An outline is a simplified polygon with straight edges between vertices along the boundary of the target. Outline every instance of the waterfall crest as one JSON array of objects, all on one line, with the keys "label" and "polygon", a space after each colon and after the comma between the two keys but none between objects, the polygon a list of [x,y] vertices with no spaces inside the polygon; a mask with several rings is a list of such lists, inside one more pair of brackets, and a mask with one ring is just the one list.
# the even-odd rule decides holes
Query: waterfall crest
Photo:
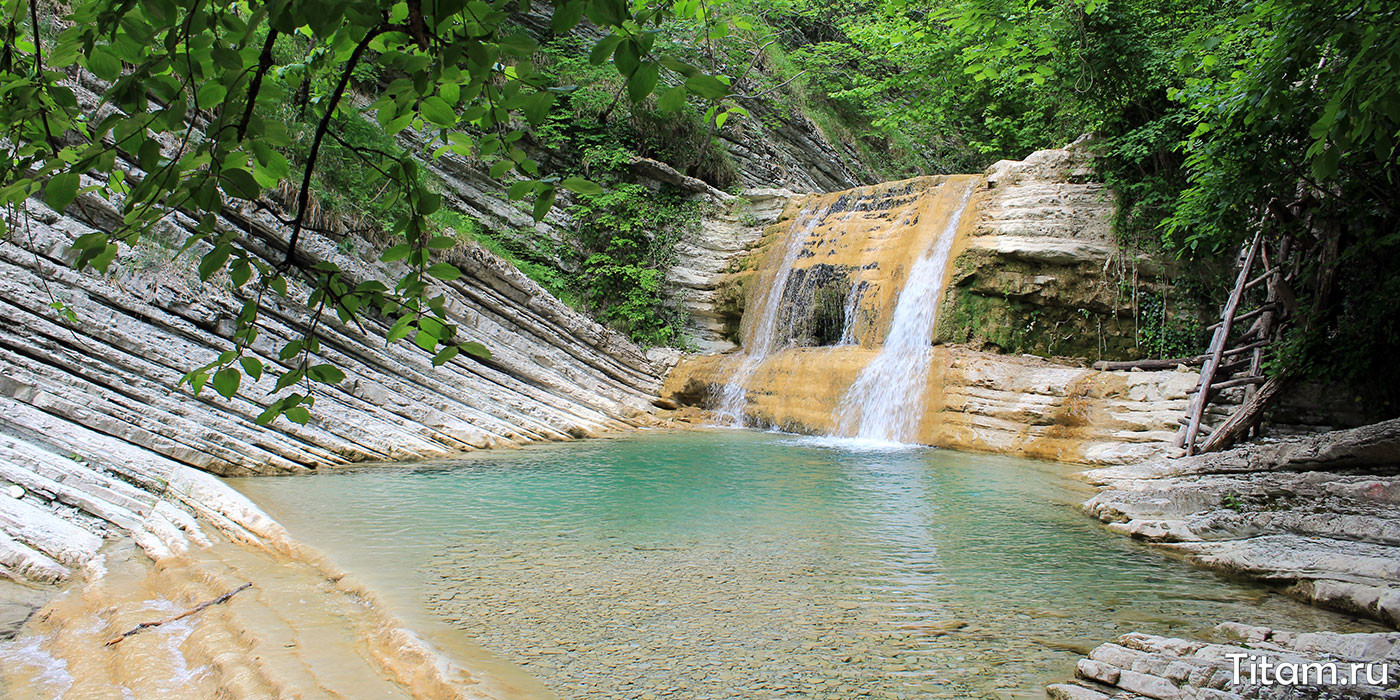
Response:
[{"label": "waterfall crest", "polygon": [[[879,354],[861,372],[842,398],[836,412],[837,435],[888,442],[915,442],[918,424],[923,414],[923,394],[927,385],[932,358],[931,341],[949,259],[963,215],[978,183],[974,180],[961,183],[962,191],[956,207],[931,245],[915,262],[897,299],[890,328]],[[944,186],[959,186],[954,181]]]}]

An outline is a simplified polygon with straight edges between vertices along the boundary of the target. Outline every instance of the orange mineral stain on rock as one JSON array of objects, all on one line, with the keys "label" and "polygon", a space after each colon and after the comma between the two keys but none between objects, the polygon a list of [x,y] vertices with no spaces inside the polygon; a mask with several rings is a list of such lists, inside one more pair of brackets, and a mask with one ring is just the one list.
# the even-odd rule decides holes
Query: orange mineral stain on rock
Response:
[{"label": "orange mineral stain on rock", "polygon": [[[216,536],[212,545],[154,562],[129,544],[112,547],[87,566],[83,578],[38,612],[15,639],[0,644],[0,687],[8,698],[128,698],[147,699],[313,697],[374,698],[550,698],[554,696],[523,672],[462,640],[431,643],[403,626],[382,604],[374,593],[314,553],[288,541],[276,549],[234,544]],[[247,583],[252,587],[192,615],[145,629],[114,644],[107,643],[143,623],[168,619]]]}]

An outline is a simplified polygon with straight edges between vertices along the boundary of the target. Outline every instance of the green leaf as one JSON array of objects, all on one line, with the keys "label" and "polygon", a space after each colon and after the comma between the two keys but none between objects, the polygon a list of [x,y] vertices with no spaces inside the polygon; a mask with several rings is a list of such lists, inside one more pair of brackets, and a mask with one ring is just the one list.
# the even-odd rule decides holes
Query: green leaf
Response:
[{"label": "green leaf", "polygon": [[453,248],[457,243],[456,239],[448,236],[438,236],[431,239],[426,243],[427,247],[436,250],[444,250]]},{"label": "green leaf", "polygon": [[448,346],[436,354],[432,361],[433,366],[437,367],[446,363],[455,357],[459,352],[458,346]]},{"label": "green leaf", "polygon": [[231,367],[227,367],[218,371],[213,377],[212,384],[217,393],[226,398],[232,398],[236,393],[241,382],[242,375],[238,370]]},{"label": "green leaf", "polygon": [[686,100],[686,91],[683,87],[677,86],[662,92],[658,100],[658,109],[663,112],[674,112],[679,110],[685,106]]},{"label": "green leaf", "polygon": [[539,187],[540,183],[534,180],[527,180],[513,183],[508,189],[508,198],[513,201],[522,199],[526,196],[535,191]]},{"label": "green leaf", "polygon": [[[56,211],[61,212],[65,209],[75,200],[80,180],[79,174],[75,172],[62,172],[53,176],[46,185],[44,193],[46,203]],[[102,242],[105,243],[105,235]]]},{"label": "green leaf", "polygon": [[499,40],[498,44],[503,52],[512,55],[519,57],[528,57],[538,49],[538,45],[533,39],[523,32],[517,32]]},{"label": "green leaf", "polygon": [[533,210],[533,217],[535,221],[542,221],[552,208],[556,195],[556,190],[552,187],[546,186],[546,189],[540,193],[536,200]]},{"label": "green leaf", "polygon": [[290,421],[299,425],[306,425],[310,419],[310,413],[305,407],[297,405],[287,408],[284,412],[285,417]]},{"label": "green leaf", "polygon": [[202,257],[197,269],[199,277],[202,281],[206,281],[212,277],[214,273],[223,267],[230,257],[232,250],[230,245],[226,243],[217,245],[214,249]]},{"label": "green leaf", "polygon": [[420,106],[420,112],[427,121],[442,127],[450,127],[456,124],[458,115],[448,103],[439,96],[431,96],[424,99]]},{"label": "green leaf", "polygon": [[479,359],[485,360],[489,360],[492,356],[490,352],[483,344],[476,342],[466,342],[460,346],[462,350]]},{"label": "green leaf", "polygon": [[592,65],[601,65],[611,58],[622,40],[622,36],[610,35],[600,40],[591,51],[589,60]]},{"label": "green leaf", "polygon": [[618,26],[629,16],[624,0],[588,0],[587,4],[586,13],[589,19],[600,26]]},{"label": "green leaf", "polygon": [[556,34],[562,34],[566,33],[579,23],[587,3],[583,0],[576,0],[572,2],[567,2],[556,8],[551,19],[551,29]]},{"label": "green leaf", "polygon": [[714,77],[707,75],[697,75],[687,79],[685,85],[688,89],[704,98],[715,100],[721,99],[730,94],[729,87]]},{"label": "green leaf", "polygon": [[658,81],[659,73],[658,66],[654,63],[647,62],[640,65],[628,81],[627,88],[629,98],[634,102],[639,102],[646,98],[654,89]]},{"label": "green leaf", "polygon": [[332,385],[337,384],[344,380],[346,376],[343,371],[334,365],[326,364],[311,366],[307,372],[308,376],[315,381]]},{"label": "green leaf", "polygon": [[205,109],[209,109],[215,106],[222,102],[227,93],[225,86],[220,82],[213,80],[204,83],[199,89],[196,94],[196,100],[200,108]]},{"label": "green leaf", "polygon": [[100,79],[107,82],[115,81],[120,75],[122,68],[121,61],[113,54],[109,48],[102,46],[96,46],[87,54],[86,63],[87,69]]},{"label": "green leaf", "polygon": [[225,192],[239,198],[247,200],[256,200],[261,192],[261,187],[249,171],[238,168],[226,168],[220,174],[220,185]]},{"label": "green leaf", "polygon": [[556,93],[548,90],[541,90],[533,95],[527,100],[524,111],[527,121],[532,125],[538,125],[544,122],[556,99]]},{"label": "green leaf", "polygon": [[263,366],[260,360],[256,358],[248,356],[240,357],[240,363],[247,375],[256,381],[260,378],[263,372]]},{"label": "green leaf", "polygon": [[586,195],[596,195],[605,192],[603,187],[589,180],[579,177],[569,177],[562,181],[561,185],[567,189],[579,194]]},{"label": "green leaf", "polygon": [[439,338],[428,331],[420,329],[414,338],[414,343],[423,350],[430,351],[434,351],[438,343]]},{"label": "green leaf", "polygon": [[661,65],[688,78],[701,74],[701,71],[697,67],[670,57],[664,57],[658,60]]},{"label": "green leaf", "polygon": [[461,277],[463,273],[454,265],[445,262],[436,264],[427,269],[428,274],[438,279],[445,281],[452,281]]},{"label": "green leaf", "polygon": [[412,246],[406,243],[389,247],[381,256],[381,261],[386,262],[395,262],[406,258],[412,250]]},{"label": "green leaf", "polygon": [[294,370],[283,374],[279,377],[276,385],[274,391],[279,391],[300,381],[304,375],[304,372],[300,370]]}]

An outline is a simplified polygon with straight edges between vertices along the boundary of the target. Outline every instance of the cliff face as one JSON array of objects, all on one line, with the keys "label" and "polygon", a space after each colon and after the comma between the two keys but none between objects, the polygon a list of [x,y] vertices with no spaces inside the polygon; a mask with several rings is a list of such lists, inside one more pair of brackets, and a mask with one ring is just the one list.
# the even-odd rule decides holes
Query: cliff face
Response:
[{"label": "cliff face", "polygon": [[[999,338],[1009,332],[1043,354],[1078,354],[1092,358],[1134,346],[1136,328],[1116,300],[1119,262],[1129,259],[1110,237],[1112,205],[1105,187],[1088,181],[1088,155],[1082,142],[1065,149],[1039,152],[1022,161],[998,163],[983,176],[935,176],[870,186],[825,195],[790,198],[780,219],[758,231],[768,220],[753,218],[744,232],[755,241],[749,253],[731,258],[726,272],[717,258],[707,266],[709,296],[697,297],[697,314],[710,318],[711,352],[727,350],[740,334],[749,348],[761,314],[773,314],[775,351],[748,376],[745,414],[754,422],[802,432],[832,433],[845,391],[877,355],[892,327],[896,304],[916,262],[951,225],[954,229],[937,324],[928,340],[934,347],[926,390],[911,399],[924,407],[918,440],[937,446],[976,449],[1077,462],[1112,463],[1142,459],[1166,449],[1196,378],[1195,372],[1101,372],[1062,362],[982,351],[1015,349],[1016,344]],[[748,357],[742,352],[687,358],[669,378],[663,393],[678,403],[711,406]],[[801,247],[785,269],[778,269],[776,252],[789,243]],[[783,284],[776,308],[761,308],[765,290]],[[1138,267],[1161,269],[1152,260],[1136,259]]]},{"label": "cliff face", "polygon": [[1160,295],[1170,287],[1162,280],[1166,266],[1161,260],[1125,251],[1115,242],[1111,224],[1115,207],[1107,187],[1092,180],[1087,139],[1064,148],[1037,152],[1022,161],[999,161],[987,171],[988,192],[951,268],[935,338],[941,342],[965,343],[995,351],[1088,359],[1137,359],[1137,325],[1133,288]]}]

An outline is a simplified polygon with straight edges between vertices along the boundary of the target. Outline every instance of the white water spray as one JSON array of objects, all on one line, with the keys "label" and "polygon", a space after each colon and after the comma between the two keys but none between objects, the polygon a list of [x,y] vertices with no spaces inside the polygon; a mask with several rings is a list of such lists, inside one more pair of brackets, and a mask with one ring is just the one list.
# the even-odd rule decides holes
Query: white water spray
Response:
[{"label": "white water spray", "polygon": [[937,308],[941,300],[946,269],[960,223],[976,185],[975,181],[966,184],[957,207],[929,249],[915,263],[897,300],[889,332],[879,354],[860,374],[841,400],[836,413],[838,435],[873,440],[905,443],[914,441],[918,424],[923,412],[922,396],[927,385],[931,360],[931,338],[937,319]]}]

